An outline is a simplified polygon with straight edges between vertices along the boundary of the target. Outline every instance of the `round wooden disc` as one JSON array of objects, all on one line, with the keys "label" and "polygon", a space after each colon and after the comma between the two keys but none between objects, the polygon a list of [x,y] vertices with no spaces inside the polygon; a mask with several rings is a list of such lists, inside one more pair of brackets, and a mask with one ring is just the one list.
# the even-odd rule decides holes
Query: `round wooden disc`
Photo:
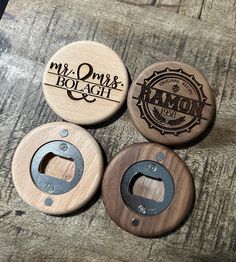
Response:
[{"label": "round wooden disc", "polygon": [[[114,222],[123,229],[135,235],[146,237],[154,237],[162,235],[174,229],[184,218],[190,210],[194,193],[194,187],[192,178],[188,169],[183,161],[176,153],[161,145],[153,143],[137,143],[126,148],[113,158],[105,172],[102,184],[102,192],[104,204],[108,213]],[[151,160],[157,162],[168,170],[173,180],[174,188],[174,192],[172,200],[165,210],[156,215],[145,215],[139,214],[126,205],[123,197],[121,193],[121,184],[125,173],[129,167],[138,162],[145,160]],[[128,189],[135,195],[154,200],[157,202],[162,202],[165,195],[169,189],[164,186],[163,182],[149,178],[144,175],[137,179],[136,182]]]},{"label": "round wooden disc", "polygon": [[197,137],[204,132],[211,122],[215,113],[215,102],[212,90],[202,73],[191,66],[183,63],[171,61],[167,61],[154,64],[146,68],[133,82],[130,89],[128,97],[128,107],[131,118],[138,130],[147,138],[152,141],[168,145],[175,145],[187,143]]},{"label": "round wooden disc", "polygon": [[128,76],[126,68],[119,56],[110,48],[102,44],[90,41],[82,41],[69,44],[61,49],[51,58],[46,67],[43,79],[43,90],[47,102],[54,112],[64,119],[70,122],[83,125],[97,124],[109,118],[119,110],[126,98],[128,87]]},{"label": "round wooden disc", "polygon": [[[86,204],[91,198],[99,187],[102,178],[103,170],[103,163],[102,154],[99,146],[95,139],[84,129],[76,125],[64,122],[56,122],[43,125],[33,130],[23,138],[15,152],[12,164],[12,175],[14,184],[17,191],[21,198],[27,203],[45,213],[56,215],[68,213],[80,208]],[[82,175],[78,183],[69,191],[62,194],[51,194],[47,192],[43,192],[34,182],[32,178],[31,166],[33,157],[40,148],[51,141],[57,141],[68,142],[78,149],[83,159],[83,170]],[[41,167],[44,178],[47,176],[54,177],[67,182],[71,182],[75,174],[75,162],[55,154],[50,154],[42,160],[40,166]]]}]

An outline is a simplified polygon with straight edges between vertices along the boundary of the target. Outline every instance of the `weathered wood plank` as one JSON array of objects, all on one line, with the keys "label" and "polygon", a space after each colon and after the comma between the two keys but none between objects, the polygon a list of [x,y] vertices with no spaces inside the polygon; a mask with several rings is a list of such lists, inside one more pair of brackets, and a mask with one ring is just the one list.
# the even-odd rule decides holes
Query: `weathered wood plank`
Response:
[{"label": "weathered wood plank", "polygon": [[153,6],[169,11],[181,14],[206,21],[210,23],[214,23],[218,25],[226,27],[235,28],[236,26],[236,6],[234,0],[219,1],[205,0],[137,0],[139,1],[133,0],[117,0],[123,2],[135,5],[146,6]]},{"label": "weathered wood plank", "polygon": [[200,18],[201,19],[208,22],[213,23],[227,27],[236,28],[236,4],[234,0],[220,1],[205,0],[202,7],[202,10]]},{"label": "weathered wood plank", "polygon": [[[236,81],[236,60],[235,45],[236,35],[234,30],[156,8],[135,6],[106,0],[89,0],[77,2],[70,0],[65,3],[61,0],[47,1],[12,0],[0,24],[0,74],[1,84],[0,113],[0,260],[44,260],[119,261],[234,261],[236,254],[236,214],[234,209],[236,198],[235,154],[236,142],[236,99],[234,86]],[[21,138],[33,128],[47,122],[60,120],[48,107],[43,97],[41,86],[42,74],[46,63],[54,52],[67,43],[85,39],[100,41],[116,50],[126,63],[132,78],[144,68],[152,63],[166,59],[174,59],[192,64],[203,71],[213,87],[217,103],[217,115],[214,127],[207,137],[191,147],[177,150],[189,167],[194,178],[196,190],[196,202],[192,213],[183,226],[171,234],[159,239],[142,239],[132,236],[116,227],[105,212],[101,199],[81,213],[77,212],[73,216],[53,217],[42,214],[28,207],[18,196],[13,186],[10,171],[11,160],[15,149]],[[95,127],[90,127],[89,131],[97,138],[104,150],[108,160],[126,145],[145,140],[136,130],[129,118],[125,107],[117,116],[105,123]]]}]

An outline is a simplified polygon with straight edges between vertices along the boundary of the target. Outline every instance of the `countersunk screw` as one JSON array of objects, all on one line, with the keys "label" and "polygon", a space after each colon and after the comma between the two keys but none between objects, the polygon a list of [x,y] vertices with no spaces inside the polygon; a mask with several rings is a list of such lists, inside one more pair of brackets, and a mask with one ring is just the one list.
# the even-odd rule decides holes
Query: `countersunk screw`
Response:
[{"label": "countersunk screw", "polygon": [[134,217],[131,221],[133,226],[138,226],[139,224],[139,220],[135,218]]},{"label": "countersunk screw", "polygon": [[152,170],[150,171],[155,172],[157,170],[157,166],[154,164],[149,164],[148,166],[149,170]]},{"label": "countersunk screw", "polygon": [[157,159],[157,161],[160,161],[164,160],[165,156],[164,153],[160,152],[159,152],[156,157]]},{"label": "countersunk screw", "polygon": [[67,129],[62,129],[60,133],[61,137],[67,137],[69,133]]},{"label": "countersunk screw", "polygon": [[139,205],[139,207],[138,207],[141,213],[142,212],[144,215],[146,213],[146,209],[143,205]]},{"label": "countersunk screw", "polygon": [[66,151],[68,148],[68,146],[64,143],[62,143],[59,147],[62,151]]},{"label": "countersunk screw", "polygon": [[50,193],[52,193],[55,189],[55,187],[53,185],[49,184],[47,186],[49,194]]},{"label": "countersunk screw", "polygon": [[52,206],[53,202],[54,201],[50,198],[46,198],[44,202],[46,206]]}]

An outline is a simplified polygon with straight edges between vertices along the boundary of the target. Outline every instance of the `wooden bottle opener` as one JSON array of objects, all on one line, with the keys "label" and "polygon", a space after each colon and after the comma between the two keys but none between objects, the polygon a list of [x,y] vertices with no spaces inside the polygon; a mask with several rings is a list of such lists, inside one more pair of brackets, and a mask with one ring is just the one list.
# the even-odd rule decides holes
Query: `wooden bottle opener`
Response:
[{"label": "wooden bottle opener", "polygon": [[80,127],[73,124],[63,122],[63,123],[58,122],[56,123],[48,123],[33,130],[22,140],[17,149],[14,156],[12,166],[12,171],[13,181],[17,191],[22,199],[27,203],[45,213],[56,215],[68,213],[80,208],[89,201],[96,191],[100,184],[103,172],[103,163],[102,154],[99,146],[93,137],[85,130]]},{"label": "wooden bottle opener", "polygon": [[64,119],[72,123],[83,125],[87,125],[96,124],[106,120],[114,115],[121,107],[126,100],[129,80],[127,70],[123,62],[116,52],[103,44],[92,41],[78,41],[65,46],[56,52],[49,61],[45,69],[43,80],[43,90],[46,101],[55,113]]},{"label": "wooden bottle opener", "polygon": [[130,146],[121,151],[110,163],[105,172],[102,187],[102,192],[104,204],[109,215],[116,224],[125,230],[135,235],[146,237],[154,237],[162,235],[176,228],[188,213],[192,204],[194,189],[193,180],[187,167],[180,157],[175,153],[169,149],[161,145],[152,143],[138,143]]},{"label": "wooden bottle opener", "polygon": [[169,145],[178,145],[187,143],[199,136],[206,130],[214,118],[215,112],[215,101],[213,92],[208,82],[202,73],[188,64],[172,61],[166,61],[154,64],[144,69],[132,83],[128,96],[128,108],[132,121],[141,134],[153,142]]}]

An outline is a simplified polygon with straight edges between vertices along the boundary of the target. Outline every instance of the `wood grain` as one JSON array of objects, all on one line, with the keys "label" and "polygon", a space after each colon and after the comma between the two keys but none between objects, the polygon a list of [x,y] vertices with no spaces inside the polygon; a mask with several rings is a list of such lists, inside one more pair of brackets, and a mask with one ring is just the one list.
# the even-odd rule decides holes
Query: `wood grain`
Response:
[{"label": "wood grain", "polygon": [[61,158],[63,157],[56,156],[53,154],[48,154],[43,161],[41,168],[41,172],[50,176],[59,178],[68,182],[72,180],[75,169],[75,164],[73,160],[67,159]]},{"label": "wood grain", "polygon": [[88,41],[79,41],[65,46],[59,50],[52,57],[46,66],[43,78],[43,91],[46,99],[49,105],[57,115],[70,122],[83,125],[96,124],[105,121],[117,112],[125,102],[128,88],[128,74],[125,65],[116,53],[108,47],[99,43]]},{"label": "wood grain", "polygon": [[191,142],[205,132],[208,127],[213,121],[215,113],[215,101],[213,92],[207,80],[201,72],[189,65],[174,61],[164,61],[149,66],[142,71],[133,81],[129,91],[127,104],[131,119],[139,131],[147,138],[152,141],[172,146],[175,145],[185,144]]},{"label": "wood grain", "polygon": [[164,184],[163,181],[154,180],[145,176],[140,176],[142,177],[138,177],[133,186],[130,190],[134,193],[133,194],[141,196],[148,199],[152,199],[158,202],[162,202],[164,198],[165,190]]},{"label": "wood grain", "polygon": [[[1,81],[0,112],[0,227],[0,256],[2,260],[44,260],[125,261],[178,261],[182,262],[197,261],[234,261],[236,256],[235,211],[236,178],[235,171],[236,125],[235,121],[236,103],[235,91],[236,75],[235,30],[227,24],[228,16],[224,16],[214,23],[188,17],[151,6],[144,7],[104,0],[69,1],[53,0],[49,1],[11,0],[0,23],[0,77]],[[125,62],[132,79],[148,65],[164,60],[176,60],[185,62],[203,70],[216,96],[216,119],[213,129],[205,138],[190,146],[176,151],[186,163],[194,179],[196,194],[195,206],[192,214],[182,227],[173,234],[159,239],[141,239],[128,234],[111,222],[100,199],[88,209],[80,214],[58,218],[45,215],[33,210],[20,199],[13,185],[11,175],[11,163],[14,152],[21,139],[32,129],[44,123],[61,120],[47,105],[41,90],[43,73],[46,63],[55,52],[66,44],[85,39],[98,41],[112,47]],[[90,127],[89,132],[94,135],[103,148],[108,161],[123,148],[133,143],[146,141],[133,125],[124,107],[118,116],[94,128]],[[226,2],[215,0],[214,3],[221,4],[223,10],[228,11]],[[229,13],[234,16],[234,8]]]},{"label": "wood grain", "polygon": [[[154,143],[141,143],[131,145],[120,152],[112,159],[105,172],[102,184],[102,195],[105,207],[108,213],[116,224],[125,230],[135,235],[146,237],[155,237],[160,236],[176,228],[181,222],[190,210],[194,194],[193,181],[188,169],[185,164],[177,154],[165,147]],[[170,173],[174,184],[174,193],[173,198],[167,208],[157,215],[153,215],[149,216],[144,214],[142,215],[137,213],[128,207],[125,203],[121,193],[121,181],[127,169],[132,165],[140,161],[149,160],[156,162],[157,154],[161,152],[164,156],[164,159],[160,161],[160,164],[164,166]],[[149,187],[149,191],[150,197],[156,190],[154,187],[155,180],[153,178],[153,185]],[[143,189],[148,185],[143,180],[144,184],[138,184],[139,190]],[[134,219],[138,221],[139,224],[135,226],[131,223]],[[171,189],[165,188],[166,191]]]},{"label": "wood grain", "polygon": [[133,0],[117,0],[126,3],[133,5],[139,5],[146,8],[151,7],[156,7],[166,11],[180,14],[198,19],[204,21],[211,23],[217,24],[221,26],[233,28],[235,29],[236,25],[236,18],[235,20],[236,9],[234,0],[219,1],[205,0],[137,0],[139,1]]},{"label": "wood grain", "polygon": [[[103,175],[103,162],[101,150],[96,142],[88,132],[77,126],[69,123],[56,122],[43,125],[33,130],[25,136],[17,148],[12,161],[12,175],[14,184],[19,195],[23,200],[31,206],[34,207],[47,214],[58,215],[69,213],[83,207],[94,195],[99,186]],[[62,194],[52,194],[44,192],[37,187],[32,178],[31,170],[32,158],[39,148],[49,142],[58,140],[68,142],[75,146],[80,152],[83,158],[83,163],[84,163],[82,176],[78,183],[69,191]],[[69,180],[73,177],[73,169],[70,161],[64,162],[64,167],[60,171],[60,167],[63,163],[57,164],[58,158],[56,162],[52,158],[49,162],[49,165],[43,161],[42,165],[46,165],[45,169],[45,174],[49,176],[51,172],[57,173],[57,178]],[[68,136],[61,138],[60,131],[64,129],[68,130]],[[44,203],[47,198],[49,198],[54,202],[49,206]],[[70,177],[65,179],[69,172]],[[50,171],[50,169],[54,169],[54,171]]]}]

